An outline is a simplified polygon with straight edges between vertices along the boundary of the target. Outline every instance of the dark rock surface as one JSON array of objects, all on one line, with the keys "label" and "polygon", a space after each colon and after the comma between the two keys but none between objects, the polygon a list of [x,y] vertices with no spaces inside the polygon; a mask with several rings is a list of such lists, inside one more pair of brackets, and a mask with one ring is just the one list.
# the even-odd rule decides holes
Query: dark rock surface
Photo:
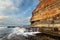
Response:
[{"label": "dark rock surface", "polygon": [[12,37],[11,35],[11,38],[8,38],[8,36],[3,37],[3,39],[1,40],[60,40],[60,39],[56,39],[45,35],[43,35],[39,34],[41,35],[36,35],[27,37],[20,35],[15,35]]},{"label": "dark rock surface", "polygon": [[9,39],[6,37],[8,36],[4,37],[3,38],[2,40],[28,40],[26,37],[19,35],[15,35],[15,36]]}]

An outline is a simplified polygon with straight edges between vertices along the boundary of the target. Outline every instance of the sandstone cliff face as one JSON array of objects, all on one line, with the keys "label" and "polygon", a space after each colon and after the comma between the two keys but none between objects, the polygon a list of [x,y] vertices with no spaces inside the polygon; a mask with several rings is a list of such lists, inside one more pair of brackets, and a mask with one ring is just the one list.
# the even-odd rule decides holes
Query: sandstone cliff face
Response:
[{"label": "sandstone cliff face", "polygon": [[55,16],[60,14],[60,0],[40,0],[40,2],[36,9],[33,11],[31,21],[35,21],[39,20],[48,19],[54,17],[55,17]]},{"label": "sandstone cliff face", "polygon": [[37,7],[33,12],[34,13],[40,10],[45,7],[50,5],[56,2],[58,0],[40,0],[40,2],[38,6]]},{"label": "sandstone cliff face", "polygon": [[[31,25],[35,26],[33,27],[39,27],[37,26],[41,27],[44,26],[48,27],[49,26],[48,24],[54,23],[56,27],[57,26],[60,26],[60,0],[40,0],[40,1],[38,5],[34,11],[32,13],[31,21]],[[51,26],[52,26],[54,25],[49,25]]]}]

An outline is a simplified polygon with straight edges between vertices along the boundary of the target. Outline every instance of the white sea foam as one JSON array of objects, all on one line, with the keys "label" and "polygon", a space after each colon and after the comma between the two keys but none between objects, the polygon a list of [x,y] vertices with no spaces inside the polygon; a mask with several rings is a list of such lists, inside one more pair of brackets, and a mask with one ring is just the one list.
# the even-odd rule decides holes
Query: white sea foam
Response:
[{"label": "white sea foam", "polygon": [[[41,33],[37,31],[38,32],[34,32],[30,31],[32,32],[27,32],[28,30],[27,29],[18,27],[14,28],[4,28],[6,27],[2,28],[4,27],[0,28],[0,33],[1,31],[0,36],[4,38],[10,39],[16,36],[17,35],[19,35],[27,37],[30,36],[28,35],[32,36],[38,33]],[[2,40],[1,38],[0,40]],[[4,36],[4,34],[5,34],[5,35]],[[6,36],[6,34],[7,34],[7,35]]]},{"label": "white sea foam", "polygon": [[7,38],[10,39],[16,35],[21,35],[27,37],[30,35],[31,35],[31,36],[35,34],[39,33],[41,32],[26,32],[28,31],[24,28],[23,28],[18,27],[14,28],[12,33],[9,34]]}]

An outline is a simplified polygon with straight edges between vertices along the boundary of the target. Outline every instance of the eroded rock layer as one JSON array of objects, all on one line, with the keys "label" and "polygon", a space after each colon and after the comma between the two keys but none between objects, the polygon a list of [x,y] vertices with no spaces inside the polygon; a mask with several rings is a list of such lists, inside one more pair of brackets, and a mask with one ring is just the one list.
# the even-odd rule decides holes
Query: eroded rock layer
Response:
[{"label": "eroded rock layer", "polygon": [[[58,24],[59,26],[60,22],[60,0],[40,0],[39,4],[38,5],[34,11],[33,11],[31,19],[31,24],[33,25],[40,24],[47,24],[45,25],[53,23],[57,25]],[[40,26],[42,25],[38,25]]]}]

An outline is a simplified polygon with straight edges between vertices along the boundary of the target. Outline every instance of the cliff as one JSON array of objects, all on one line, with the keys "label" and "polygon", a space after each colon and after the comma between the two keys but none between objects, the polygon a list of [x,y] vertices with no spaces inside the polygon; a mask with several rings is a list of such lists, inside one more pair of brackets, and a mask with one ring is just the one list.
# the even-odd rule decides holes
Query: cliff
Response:
[{"label": "cliff", "polygon": [[35,10],[34,10],[32,14],[31,21],[35,21],[39,20],[48,19],[56,16],[60,14],[60,0],[40,0],[39,4],[38,5]]}]

